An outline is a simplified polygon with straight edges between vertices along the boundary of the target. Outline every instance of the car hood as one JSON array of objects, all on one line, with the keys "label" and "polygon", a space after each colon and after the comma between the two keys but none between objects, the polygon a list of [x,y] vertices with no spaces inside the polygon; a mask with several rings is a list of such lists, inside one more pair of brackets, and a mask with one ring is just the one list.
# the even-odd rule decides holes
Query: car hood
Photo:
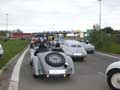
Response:
[{"label": "car hood", "polygon": [[116,68],[120,69],[120,61],[116,61],[118,62],[115,62],[109,65],[106,70],[106,74],[111,70]]},{"label": "car hood", "polygon": [[90,48],[94,49],[96,48],[92,45],[90,44],[86,44],[81,46],[84,47],[86,49]]}]

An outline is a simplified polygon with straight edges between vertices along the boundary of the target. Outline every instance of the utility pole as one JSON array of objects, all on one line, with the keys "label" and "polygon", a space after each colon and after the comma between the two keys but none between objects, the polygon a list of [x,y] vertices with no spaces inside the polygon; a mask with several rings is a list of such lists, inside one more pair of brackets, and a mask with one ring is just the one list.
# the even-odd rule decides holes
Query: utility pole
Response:
[{"label": "utility pole", "polygon": [[6,31],[8,31],[8,13],[4,14],[6,15]]},{"label": "utility pole", "polygon": [[100,31],[101,29],[101,1],[103,0],[98,0],[99,2],[99,21]]}]

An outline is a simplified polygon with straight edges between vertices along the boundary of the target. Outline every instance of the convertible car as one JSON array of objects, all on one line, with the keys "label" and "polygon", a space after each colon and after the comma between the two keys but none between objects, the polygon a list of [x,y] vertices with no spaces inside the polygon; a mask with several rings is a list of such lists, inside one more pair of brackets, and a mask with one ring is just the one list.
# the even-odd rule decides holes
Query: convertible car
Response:
[{"label": "convertible car", "polygon": [[64,42],[61,46],[61,47],[66,55],[68,55],[72,57],[73,58],[79,58],[80,60],[84,60],[84,59],[87,55],[87,53],[85,49],[81,46],[79,41],[73,40],[64,40]]},{"label": "convertible car", "polygon": [[59,76],[68,77],[73,74],[74,74],[74,65],[72,60],[71,57],[68,56],[62,52],[52,51],[48,50],[47,52],[46,50],[38,53],[36,55],[32,53],[35,53],[35,49],[33,50],[31,49],[30,51],[32,56],[31,57],[30,64],[32,65],[33,75],[34,77],[45,76],[48,78],[51,76]]},{"label": "convertible car", "polygon": [[109,65],[106,70],[107,80],[108,84],[112,90],[120,90],[120,61],[116,62],[115,62]]}]

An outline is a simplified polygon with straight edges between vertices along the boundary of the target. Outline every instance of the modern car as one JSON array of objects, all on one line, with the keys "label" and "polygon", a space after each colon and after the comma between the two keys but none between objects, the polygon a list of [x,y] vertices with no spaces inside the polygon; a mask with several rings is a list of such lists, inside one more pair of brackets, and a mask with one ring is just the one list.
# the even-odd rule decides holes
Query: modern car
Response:
[{"label": "modern car", "polygon": [[91,44],[87,42],[80,42],[80,45],[85,48],[85,50],[89,53],[94,53],[95,49],[95,48],[96,47]]},{"label": "modern car", "polygon": [[66,55],[68,55],[72,57],[73,58],[80,58],[80,60],[84,60],[84,59],[87,55],[87,54],[86,50],[82,47],[79,41],[73,40],[64,40],[64,42],[61,46],[61,47]]},{"label": "modern car", "polygon": [[120,61],[116,62],[115,62],[111,64],[107,67],[106,72],[107,80],[108,84],[112,90],[120,90]]},{"label": "modern car", "polygon": [[0,43],[0,58],[3,56],[4,52],[2,45]]},{"label": "modern car", "polygon": [[33,76],[35,77],[46,76],[48,78],[51,76],[59,76],[68,77],[73,74],[74,74],[74,65],[72,60],[70,56],[68,56],[62,52],[52,51],[51,50],[45,51],[40,52],[35,55],[36,54],[32,54],[35,53],[34,49],[33,51],[32,49],[31,52],[32,57],[30,63],[32,67],[33,72]]}]

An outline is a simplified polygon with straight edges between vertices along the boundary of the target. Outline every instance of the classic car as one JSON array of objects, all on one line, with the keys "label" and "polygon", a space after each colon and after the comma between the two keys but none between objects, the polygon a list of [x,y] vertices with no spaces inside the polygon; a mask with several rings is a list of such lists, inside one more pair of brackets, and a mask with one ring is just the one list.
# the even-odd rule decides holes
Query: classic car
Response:
[{"label": "classic car", "polygon": [[4,52],[2,45],[0,43],[0,58],[3,56]]},{"label": "classic car", "polygon": [[64,40],[64,42],[61,46],[61,47],[66,55],[68,55],[72,57],[73,58],[79,58],[80,60],[84,60],[84,59],[87,55],[87,53],[85,49],[81,46],[79,41],[73,40]]},{"label": "classic car", "polygon": [[120,90],[120,61],[116,62],[115,62],[109,65],[106,70],[107,80],[108,84],[112,90]]},{"label": "classic car", "polygon": [[94,53],[95,49],[95,45],[94,47],[92,44],[85,42],[80,42],[80,45],[85,48],[85,49],[88,53],[92,52],[90,53]]},{"label": "classic car", "polygon": [[31,57],[30,63],[32,67],[33,73],[33,75],[34,77],[45,76],[48,78],[51,76],[61,76],[68,77],[73,74],[74,74],[74,65],[72,60],[70,56],[68,56],[62,52],[49,50],[40,51],[40,52],[36,54],[35,51],[36,53],[35,49],[31,50],[33,49],[30,50],[32,56]]}]

